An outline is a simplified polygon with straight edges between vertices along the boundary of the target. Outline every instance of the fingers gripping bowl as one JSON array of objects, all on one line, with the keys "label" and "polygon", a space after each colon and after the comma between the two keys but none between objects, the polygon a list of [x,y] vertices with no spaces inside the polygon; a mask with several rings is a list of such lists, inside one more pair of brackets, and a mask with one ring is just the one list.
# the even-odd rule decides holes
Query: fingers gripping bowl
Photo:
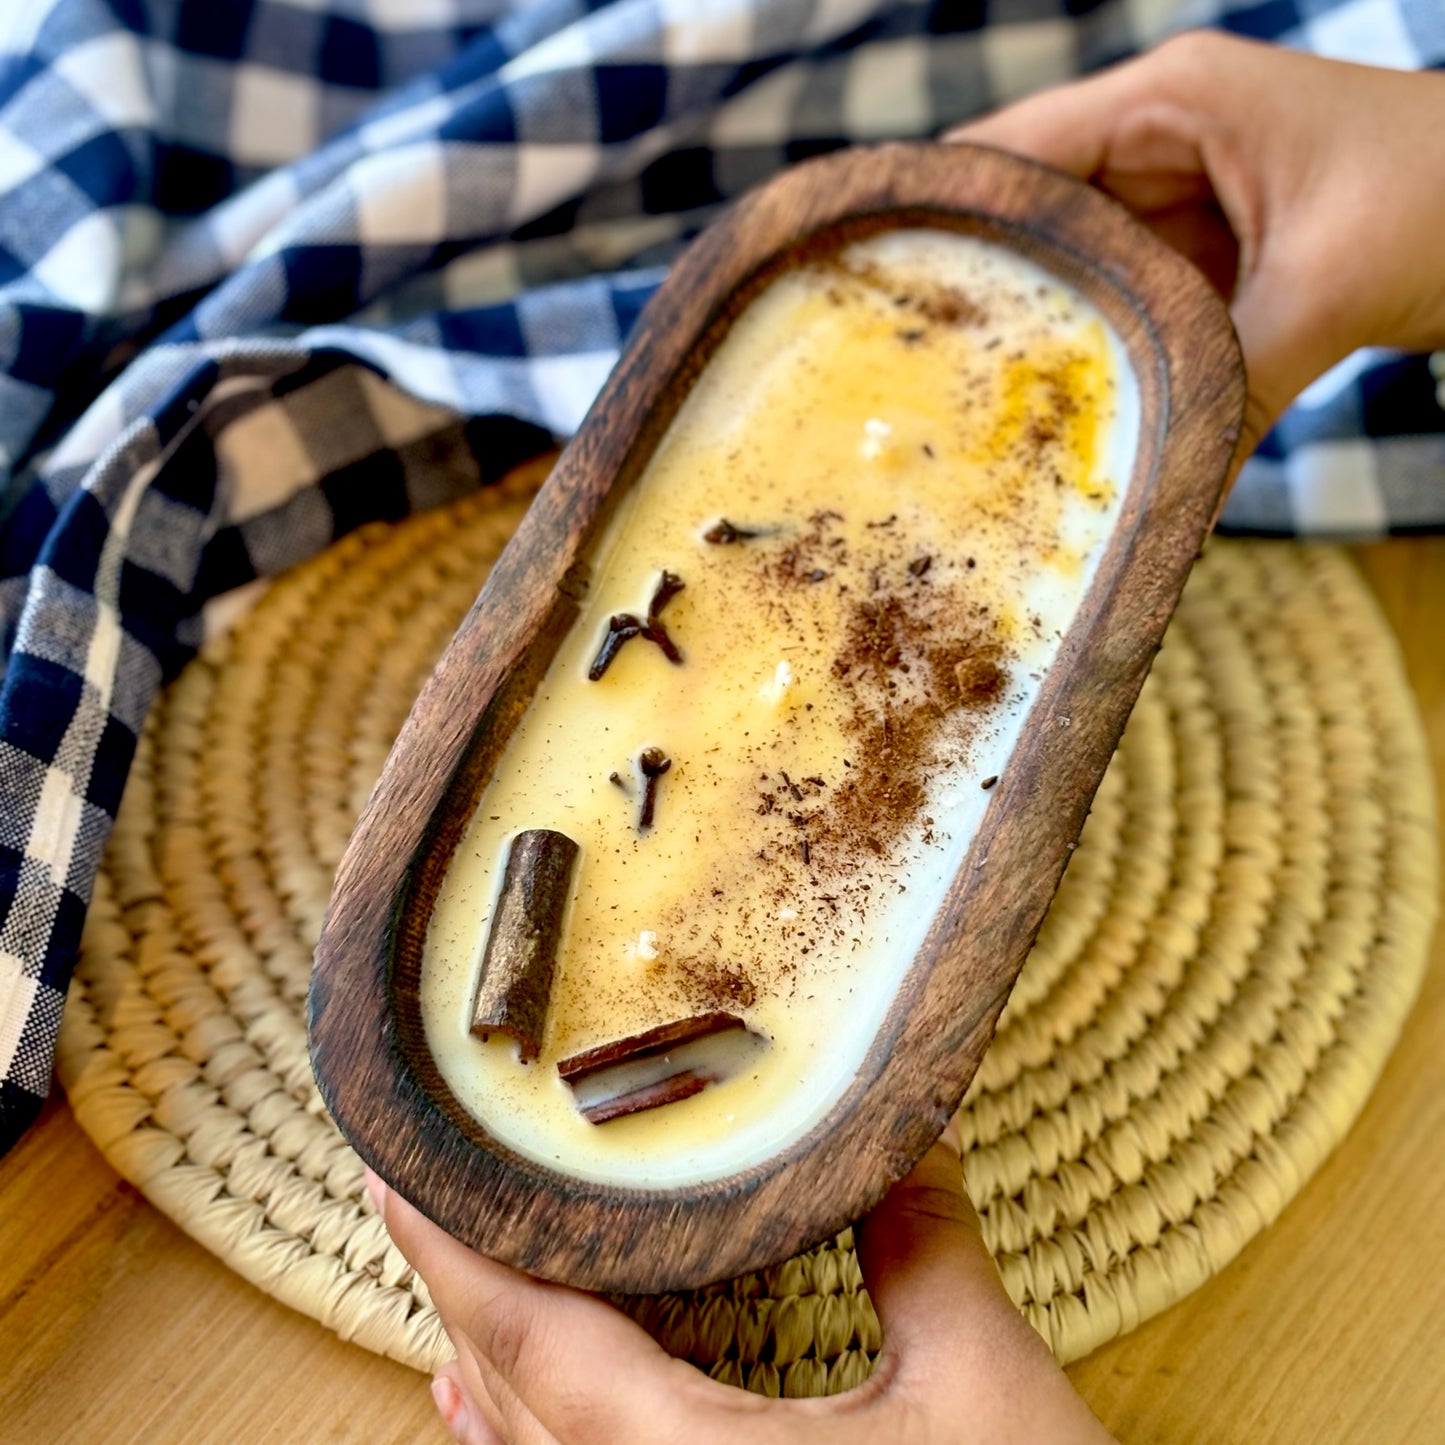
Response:
[{"label": "fingers gripping bowl", "polygon": [[389,1183],[468,1244],[534,1273],[595,1289],[660,1290],[735,1274],[795,1253],[858,1217],[927,1149],[961,1099],[1031,942],[1219,500],[1239,427],[1244,379],[1225,310],[1200,277],[1105,198],[1057,174],[992,151],[910,144],[846,153],[800,167],[747,198],[692,246],[644,315],[635,338],[419,698],[341,864],[311,988],[311,1053],[323,1094],[344,1134]]}]

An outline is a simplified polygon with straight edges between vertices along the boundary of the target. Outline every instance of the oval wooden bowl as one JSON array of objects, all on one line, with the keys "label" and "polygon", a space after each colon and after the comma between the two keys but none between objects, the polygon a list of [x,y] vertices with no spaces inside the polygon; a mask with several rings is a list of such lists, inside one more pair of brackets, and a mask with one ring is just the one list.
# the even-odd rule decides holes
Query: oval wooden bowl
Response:
[{"label": "oval wooden bowl", "polygon": [[[384,1180],[451,1233],[487,1254],[535,1274],[593,1289],[638,1292],[687,1287],[761,1267],[816,1243],[859,1217],[927,1150],[960,1102],[1049,903],[1185,581],[1215,515],[1239,432],[1244,393],[1241,357],[1223,305],[1195,270],[1099,193],[1065,176],[993,150],[913,143],[844,152],[800,166],[747,197],[688,249],[648,308],[629,347],[501,559],[413,709],[341,862],[309,996],[312,1061],[323,1096],[343,1133]],[[1142,420],[1136,459],[1117,524],[1077,618],[1046,678],[977,835],[856,1078],[825,1120],[795,1144],[747,1172],[686,1189],[636,1190],[580,1180],[517,1156],[463,1111],[436,1069],[425,1042],[417,994],[423,940],[436,891],[498,755],[571,622],[588,581],[589,553],[620,497],[639,475],[699,370],[751,296],[809,242],[844,225],[874,227],[880,220],[948,227],[1001,243],[1053,273],[1093,303],[1122,337],[1139,380]]]}]

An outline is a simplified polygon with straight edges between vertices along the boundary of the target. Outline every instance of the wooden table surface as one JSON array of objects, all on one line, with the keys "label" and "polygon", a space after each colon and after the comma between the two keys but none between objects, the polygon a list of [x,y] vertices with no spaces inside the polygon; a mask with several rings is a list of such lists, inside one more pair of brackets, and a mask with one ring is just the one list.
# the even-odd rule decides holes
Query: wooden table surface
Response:
[{"label": "wooden table surface", "polygon": [[[1121,1441],[1294,1442],[1422,1442],[1445,1439],[1445,942],[1438,939],[1423,991],[1379,1086],[1354,1131],[1279,1220],[1226,1270],[1181,1304],[1070,1368],[1070,1378]],[[61,1445],[69,1441],[201,1445],[205,1442],[445,1442],[422,1376],[342,1342],[253,1289],[178,1230],[110,1170],[59,1101],[52,1101],[42,1122],[0,1165],[0,1441],[5,1445]],[[1445,774],[1445,539],[1393,541],[1357,553],[1399,634],[1441,779]]]}]

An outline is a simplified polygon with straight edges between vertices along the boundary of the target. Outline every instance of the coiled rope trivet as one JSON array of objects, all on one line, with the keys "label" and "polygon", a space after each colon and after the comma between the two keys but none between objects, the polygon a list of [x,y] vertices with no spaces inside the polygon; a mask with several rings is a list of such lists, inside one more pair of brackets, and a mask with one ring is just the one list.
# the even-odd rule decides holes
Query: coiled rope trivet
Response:
[{"label": "coiled rope trivet", "polygon": [[[1335,550],[1216,543],[1195,574],[1047,923],[965,1107],[966,1178],[1011,1294],[1063,1360],[1074,1359],[1190,1293],[1277,1215],[1350,1126],[1383,1064],[1421,977],[1436,902],[1433,792],[1418,720],[1389,634],[1357,574]],[[261,1288],[369,1348],[429,1369],[450,1352],[427,1298],[364,1201],[360,1165],[324,1115],[307,1066],[303,1014],[311,952],[349,827],[417,690],[526,503],[517,483],[440,511],[355,535],[275,585],[234,633],[208,648],[167,692],[149,723],[96,893],[61,1041],[61,1073],[77,1117],[114,1166],[187,1231]],[[723,1378],[772,1393],[818,1394],[861,1382],[880,1338],[847,1236],[776,1268],[690,1294],[634,1301],[628,1307],[672,1350]]]}]

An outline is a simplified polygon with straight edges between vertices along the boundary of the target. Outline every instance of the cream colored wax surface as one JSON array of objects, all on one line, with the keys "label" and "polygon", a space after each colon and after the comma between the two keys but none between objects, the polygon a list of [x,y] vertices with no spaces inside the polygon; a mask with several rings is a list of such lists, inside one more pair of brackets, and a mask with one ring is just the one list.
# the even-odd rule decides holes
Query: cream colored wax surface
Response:
[{"label": "cream colored wax surface", "polygon": [[[985,781],[1004,772],[1029,706],[1091,579],[1133,462],[1138,392],[1120,343],[1096,312],[1045,274],[999,247],[945,231],[886,231],[782,275],[732,325],[601,544],[583,608],[500,761],[438,896],[424,959],[421,996],[428,1042],[454,1093],[494,1136],[519,1152],[572,1174],[634,1187],[680,1185],[721,1177],[765,1159],[816,1124],[852,1081],[990,798]],[[509,839],[528,828],[556,828],[581,844],[547,1028],[538,1060],[524,1065],[510,1041],[470,1036],[471,1001]],[[689,1099],[597,1126],[584,1121],[555,1063],[581,1050],[707,1010],[735,1012],[768,1041],[750,1069]],[[664,569],[685,583],[661,614],[684,663],[641,636],[626,643],[600,681],[586,677],[613,613],[643,616]],[[651,746],[672,760],[657,789],[655,826],[640,832],[639,753]],[[721,519],[759,535],[723,545],[704,538]]]}]

